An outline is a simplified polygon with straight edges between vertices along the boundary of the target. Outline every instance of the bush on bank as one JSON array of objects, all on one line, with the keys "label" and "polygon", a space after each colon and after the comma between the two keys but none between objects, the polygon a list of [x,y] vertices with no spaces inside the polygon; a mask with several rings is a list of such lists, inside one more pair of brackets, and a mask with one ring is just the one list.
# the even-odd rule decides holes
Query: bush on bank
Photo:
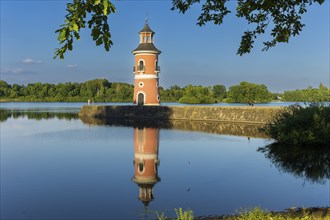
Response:
[{"label": "bush on bank", "polygon": [[283,111],[276,115],[272,122],[267,124],[261,131],[277,141],[278,143],[290,145],[299,145],[303,146],[308,145],[329,145],[330,141],[330,107],[322,104],[313,103],[306,107],[303,107],[299,105],[293,105],[288,107]]}]

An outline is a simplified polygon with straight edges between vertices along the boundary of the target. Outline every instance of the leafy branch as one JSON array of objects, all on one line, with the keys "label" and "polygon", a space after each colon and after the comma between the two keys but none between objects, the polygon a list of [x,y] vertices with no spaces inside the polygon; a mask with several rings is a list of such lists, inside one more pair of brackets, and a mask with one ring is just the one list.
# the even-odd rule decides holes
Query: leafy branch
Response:
[{"label": "leafy branch", "polygon": [[109,50],[112,44],[110,31],[107,19],[110,13],[115,13],[116,9],[114,5],[108,0],[73,0],[73,2],[67,4],[67,8],[68,14],[64,17],[66,18],[65,23],[60,26],[61,28],[55,31],[55,33],[58,33],[58,41],[61,46],[60,48],[56,48],[54,58],[55,60],[58,56],[60,59],[64,59],[64,55],[68,49],[70,52],[73,48],[73,43],[74,39],[80,40],[80,30],[86,27],[86,17],[89,13],[91,15],[91,19],[87,22],[88,26],[91,30],[91,35],[97,46],[101,45],[103,44],[106,51],[110,51]]},{"label": "leafy branch", "polygon": [[[266,32],[267,27],[271,24],[272,28],[270,35],[271,35],[271,39],[263,43],[264,45],[262,51],[266,51],[272,47],[276,46],[277,43],[288,43],[290,38],[300,34],[304,26],[301,22],[301,16],[307,11],[306,7],[315,3],[322,4],[326,0],[278,0],[274,1],[268,0],[238,0],[236,11],[236,16],[241,17],[246,19],[248,23],[255,26],[254,30],[246,30],[242,36],[240,45],[237,51],[237,55],[243,55],[251,52],[256,38]],[[224,16],[231,13],[225,5],[230,0],[206,0],[202,7],[201,14],[197,20],[197,24],[201,26],[205,25],[208,21],[218,25],[222,24]],[[179,10],[179,12],[184,14],[190,7],[196,3],[200,3],[200,0],[172,0],[173,6],[170,10]]]},{"label": "leafy branch", "polygon": [[[266,51],[280,43],[288,43],[290,38],[300,34],[304,26],[301,22],[301,16],[307,12],[307,6],[317,3],[321,6],[326,0],[237,0],[236,17],[243,18],[254,28],[251,30],[247,30],[243,33],[240,44],[236,53],[241,56],[247,53],[250,53],[258,36],[265,34],[268,27],[271,27],[270,34],[270,40],[263,42],[264,46],[262,51]],[[104,44],[105,51],[108,51],[112,45],[110,30],[107,20],[109,14],[117,12],[114,6],[109,0],[73,0],[73,2],[67,4],[67,9],[68,13],[66,16],[65,24],[61,25],[61,29],[55,30],[58,35],[58,40],[61,47],[56,49],[54,59],[58,57],[64,60],[64,55],[67,50],[71,51],[73,48],[73,43],[74,39],[79,40],[80,38],[79,31],[86,27],[86,16],[91,14],[91,19],[87,22],[88,26],[91,30],[91,35],[97,46]],[[197,19],[197,25],[203,26],[210,21],[217,25],[221,25],[225,16],[232,12],[225,6],[230,0],[203,0],[202,2],[201,13]],[[172,0],[172,10],[179,10],[180,13],[185,13],[195,4],[200,4],[201,0]]]}]

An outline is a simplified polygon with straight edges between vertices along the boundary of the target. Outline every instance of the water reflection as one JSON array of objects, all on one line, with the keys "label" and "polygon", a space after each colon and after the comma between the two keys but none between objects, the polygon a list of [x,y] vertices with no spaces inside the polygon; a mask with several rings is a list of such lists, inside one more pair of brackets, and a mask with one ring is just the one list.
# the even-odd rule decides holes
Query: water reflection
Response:
[{"label": "water reflection", "polygon": [[25,110],[6,110],[0,109],[0,122],[4,122],[8,119],[10,118],[14,118],[14,119],[27,117],[28,119],[39,120],[46,119],[46,120],[55,118],[60,119],[70,120],[79,118],[78,114],[74,112],[58,112],[54,111],[54,112],[49,111],[45,111]]},{"label": "water reflection", "polygon": [[310,182],[314,183],[323,183],[330,178],[330,150],[329,146],[292,146],[276,144],[271,144],[264,147],[258,149],[258,151],[264,153],[267,158],[280,170],[284,172],[290,173],[297,177],[303,178]]},{"label": "water reflection", "polygon": [[96,118],[92,117],[80,116],[81,121],[86,124],[93,125],[108,125],[113,126],[136,127],[140,126],[168,129],[182,130],[189,131],[196,131],[208,133],[220,134],[251,137],[267,138],[267,136],[258,130],[264,125],[260,124],[233,123],[202,121],[178,120],[159,120],[137,119],[130,119],[102,118]]},{"label": "water reflection", "polygon": [[[135,219],[139,216],[156,217],[150,213],[150,208],[160,211],[181,207],[185,209],[192,208],[197,215],[206,215],[219,213],[219,206],[222,214],[228,214],[240,207],[261,206],[268,209],[280,210],[294,206],[323,206],[329,202],[329,189],[323,180],[330,177],[330,149],[313,147],[304,149],[285,146],[267,146],[256,151],[257,147],[265,144],[263,139],[251,139],[232,136],[209,135],[191,132],[180,132],[167,130],[172,128],[188,131],[197,131],[253,137],[258,125],[181,121],[124,120],[78,119],[77,114],[34,112],[15,112],[7,111],[1,118],[8,121],[1,124],[1,156],[5,159],[1,161],[1,184],[6,194],[1,195],[5,202],[1,217],[8,219],[51,219],[98,219],[107,217],[113,219]],[[292,178],[292,174],[310,180],[302,186],[300,179]],[[280,175],[277,168],[287,172],[291,175]],[[269,167],[269,161],[263,157],[263,153],[276,167]],[[160,157],[163,165],[158,171]],[[85,126],[87,125],[112,125],[110,126]],[[160,141],[162,149],[159,157]],[[45,122],[38,119],[51,119]],[[120,174],[113,178],[113,173]],[[36,131],[30,133],[31,128]]]},{"label": "water reflection", "polygon": [[159,139],[159,129],[153,128],[140,127],[138,128],[134,128],[134,162],[133,160],[134,168],[134,176],[131,180],[138,185],[139,189],[139,194],[138,198],[144,205],[146,210],[148,206],[153,199],[153,188],[156,183],[160,181],[160,179],[158,176],[158,169],[159,161],[158,157]]}]

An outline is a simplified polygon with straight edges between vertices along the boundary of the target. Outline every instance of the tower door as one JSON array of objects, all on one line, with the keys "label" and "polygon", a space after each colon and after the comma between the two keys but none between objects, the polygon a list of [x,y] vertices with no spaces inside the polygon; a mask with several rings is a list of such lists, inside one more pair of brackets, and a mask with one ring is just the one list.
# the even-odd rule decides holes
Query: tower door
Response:
[{"label": "tower door", "polygon": [[138,105],[144,105],[144,94],[143,93],[139,93],[138,96]]}]

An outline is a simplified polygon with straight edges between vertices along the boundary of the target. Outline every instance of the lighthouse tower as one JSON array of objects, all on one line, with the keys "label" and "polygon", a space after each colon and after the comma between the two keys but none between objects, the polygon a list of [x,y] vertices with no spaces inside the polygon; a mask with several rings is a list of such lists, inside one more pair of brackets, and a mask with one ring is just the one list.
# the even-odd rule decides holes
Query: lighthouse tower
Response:
[{"label": "lighthouse tower", "polygon": [[159,129],[155,128],[135,128],[134,131],[134,176],[131,181],[135,182],[139,187],[139,199],[144,205],[147,209],[149,202],[153,200],[153,188],[156,183],[160,181],[160,179],[158,176],[158,169],[159,161],[158,157]]},{"label": "lighthouse tower", "polygon": [[148,20],[147,18],[145,24],[143,28],[139,33],[140,37],[140,43],[138,47],[131,52],[135,55],[135,64],[133,69],[134,73],[134,91],[133,104],[144,105],[160,105],[159,88],[159,76],[160,68],[158,65],[158,55],[162,52],[156,48],[154,44],[154,36],[155,32],[151,30],[148,24]]}]

